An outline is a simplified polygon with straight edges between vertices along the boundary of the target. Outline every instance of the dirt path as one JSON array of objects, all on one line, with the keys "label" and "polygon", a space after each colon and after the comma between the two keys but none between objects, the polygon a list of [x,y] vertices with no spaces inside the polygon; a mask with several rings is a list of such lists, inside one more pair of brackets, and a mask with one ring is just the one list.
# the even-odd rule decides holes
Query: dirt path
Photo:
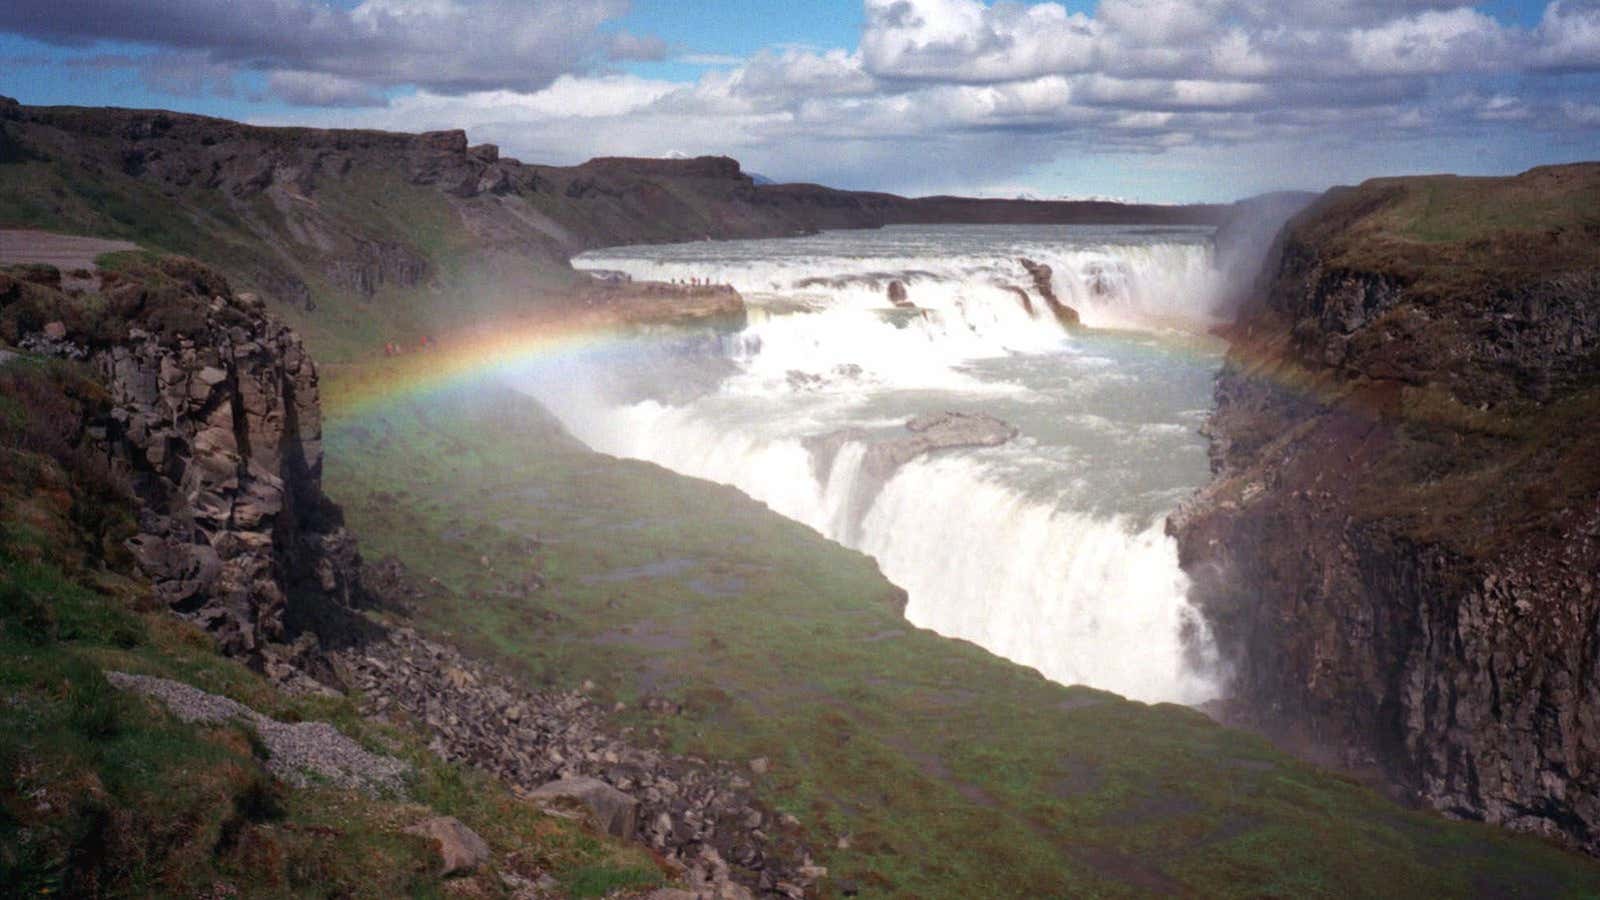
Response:
[{"label": "dirt path", "polygon": [[42,231],[18,229],[0,229],[0,265],[39,263],[53,265],[62,272],[65,280],[71,280],[71,273],[77,270],[94,270],[96,257],[104,253],[138,249],[137,245],[125,241],[56,234]]}]

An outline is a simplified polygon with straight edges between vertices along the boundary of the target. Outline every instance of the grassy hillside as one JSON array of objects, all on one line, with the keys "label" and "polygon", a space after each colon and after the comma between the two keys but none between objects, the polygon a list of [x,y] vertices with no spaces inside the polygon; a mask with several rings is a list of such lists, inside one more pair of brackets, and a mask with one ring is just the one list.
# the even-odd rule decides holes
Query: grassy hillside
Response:
[{"label": "grassy hillside", "polygon": [[584,249],[620,244],[789,235],[824,228],[857,228],[909,222],[1212,223],[1226,208],[920,198],[838,191],[815,185],[758,186],[729,158],[666,160],[603,158],[575,167],[541,166],[503,158],[492,145],[470,147],[461,131],[423,134],[257,127],[222,120],[160,111],[23,106],[0,96],[0,228],[32,228],[135,241],[148,249],[192,255],[224,270],[239,289],[260,292],[277,313],[300,329],[324,362],[377,356],[388,340],[407,342],[511,309],[552,304],[577,277],[565,260]]},{"label": "grassy hillside", "polygon": [[1315,247],[1327,267],[1393,277],[1420,299],[1446,301],[1462,295],[1504,291],[1564,272],[1584,271],[1600,266],[1600,162],[1537,168],[1514,177],[1439,176],[1374,179],[1359,186],[1332,190],[1298,218],[1288,237],[1292,243]]},{"label": "grassy hillside", "polygon": [[[0,354],[0,893],[9,896],[301,896],[327,894],[356,897],[439,896],[447,890],[429,841],[403,833],[414,822],[438,814],[455,815],[483,835],[496,855],[487,869],[449,888],[493,897],[505,891],[499,875],[554,876],[572,896],[597,896],[615,886],[657,883],[663,877],[648,854],[598,837],[569,822],[548,817],[486,777],[439,762],[412,733],[360,719],[354,699],[290,697],[240,665],[220,657],[207,634],[172,617],[146,584],[128,575],[133,566],[122,541],[133,533],[135,511],[128,483],[95,455],[79,449],[84,414],[107,402],[103,390],[81,365]],[[243,724],[184,724],[159,705],[118,691],[107,681],[107,670],[170,678],[232,698],[280,721],[329,721],[372,752],[398,757],[411,765],[402,793],[373,796],[327,785],[292,790],[268,772],[267,747]]]},{"label": "grassy hillside", "polygon": [[[1345,896],[1588,895],[1600,890],[1600,866],[1539,842],[1400,808],[1366,788],[1278,753],[1259,738],[1220,727],[1192,709],[1137,704],[1084,688],[1062,688],[973,646],[913,629],[900,616],[898,597],[868,558],[834,545],[727,488],[680,477],[651,465],[594,455],[569,439],[529,402],[487,385],[475,392],[404,403],[331,424],[328,484],[373,554],[390,553],[441,580],[448,598],[418,611],[432,627],[551,684],[594,680],[603,694],[627,705],[620,720],[682,752],[773,762],[758,784],[775,805],[798,816],[832,872],[832,890],[854,885],[870,896],[973,897],[1121,896],[1189,893],[1224,896]],[[361,380],[348,373],[330,386],[331,408]],[[682,706],[679,716],[644,712],[646,697]]]}]

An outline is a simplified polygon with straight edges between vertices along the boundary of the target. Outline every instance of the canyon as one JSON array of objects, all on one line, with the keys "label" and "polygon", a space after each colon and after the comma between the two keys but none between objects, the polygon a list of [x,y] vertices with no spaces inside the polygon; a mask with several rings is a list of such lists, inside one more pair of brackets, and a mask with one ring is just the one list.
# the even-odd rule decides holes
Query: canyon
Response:
[{"label": "canyon", "polygon": [[1600,769],[1600,583],[1600,446],[1591,427],[1600,393],[1600,165],[1543,168],[1505,179],[1397,178],[1330,192],[1288,226],[1258,294],[1230,330],[1233,346],[1216,389],[1217,409],[1208,424],[1216,480],[1171,521],[1201,604],[1236,668],[1232,703],[1246,720],[1356,767],[1376,767],[1412,796],[1446,812],[1559,838],[1591,853],[1600,850],[1596,774]]},{"label": "canyon", "polygon": [[[132,578],[138,614],[180,615],[219,653],[262,676],[210,676],[241,700],[348,693],[345,728],[360,714],[412,732],[437,760],[498,774],[523,805],[545,780],[588,777],[639,796],[644,813],[614,836],[659,854],[659,875],[704,896],[892,894],[1153,893],[1270,890],[1293,867],[1316,885],[1420,895],[1520,888],[1533,868],[1546,888],[1593,889],[1593,862],[1539,842],[1406,809],[1191,710],[1050,683],[1032,670],[906,624],[904,597],[869,558],[826,541],[737,492],[593,452],[524,395],[483,383],[354,413],[338,400],[369,381],[401,380],[425,354],[383,358],[384,342],[461,334],[524,314],[585,321],[637,335],[683,327],[691,342],[714,344],[748,321],[747,303],[732,289],[590,279],[568,260],[595,247],[940,223],[1215,226],[1218,266],[1261,276],[1221,301],[1229,347],[1206,428],[1214,478],[1166,524],[1226,671],[1228,697],[1208,710],[1328,766],[1372,773],[1408,801],[1599,854],[1600,450],[1593,428],[1600,367],[1600,165],[1552,167],[1509,179],[1385,179],[1318,198],[1267,246],[1246,211],[1272,205],[1281,219],[1311,198],[1272,198],[1235,207],[1158,207],[897,197],[753,182],[733,160],[596,160],[571,168],[526,165],[452,131],[419,135],[261,128],[167,112],[29,107],[0,100],[0,225],[132,241],[91,272],[13,265],[0,278],[0,364],[10,399],[56,410],[60,431],[19,436],[7,453],[58,460],[43,513],[12,462],[2,503],[8,571],[57,563],[12,534],[53,521],[68,581]],[[877,477],[953,449],[1011,443],[1011,424],[939,412],[939,418],[900,419],[878,450]],[[488,892],[568,891],[578,868],[525,862],[522,845],[477,813],[498,862],[472,882]],[[168,677],[203,670],[190,637],[174,670],[147,655],[129,667],[114,639],[91,658]],[[1052,317],[1064,273],[1027,259],[1007,292],[1034,287]],[[244,832],[298,841],[255,821]],[[908,304],[928,287],[898,280]],[[71,374],[37,376],[35,359]]]}]

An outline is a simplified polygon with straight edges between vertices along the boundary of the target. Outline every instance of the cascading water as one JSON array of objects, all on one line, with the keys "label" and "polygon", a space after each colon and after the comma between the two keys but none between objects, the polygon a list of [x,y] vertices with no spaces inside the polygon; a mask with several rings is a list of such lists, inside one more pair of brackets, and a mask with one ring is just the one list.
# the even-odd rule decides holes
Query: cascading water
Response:
[{"label": "cascading water", "polygon": [[[908,620],[947,635],[967,639],[1064,683],[1084,683],[1147,701],[1201,702],[1215,695],[1208,635],[1186,600],[1187,582],[1161,524],[1166,514],[1207,477],[1206,447],[1195,431],[1206,414],[1219,348],[1176,322],[1204,325],[1213,319],[1214,277],[1205,230],[971,226],[894,228],[789,239],[625,248],[585,255],[577,266],[626,272],[636,279],[732,283],[751,305],[747,328],[724,344],[722,359],[677,355],[655,360],[638,383],[585,396],[528,384],[580,439],[601,452],[653,461],[685,474],[731,484],[783,514],[875,557],[887,576],[909,592]],[[984,412],[1016,426],[1021,436],[1001,446],[945,448],[885,466],[872,448],[906,437],[909,417],[946,411]],[[1051,266],[1054,294],[1096,329],[1072,335],[1058,324],[1021,261]],[[662,384],[713,384],[688,396],[667,396]],[[914,308],[896,307],[887,296],[897,280]]]}]

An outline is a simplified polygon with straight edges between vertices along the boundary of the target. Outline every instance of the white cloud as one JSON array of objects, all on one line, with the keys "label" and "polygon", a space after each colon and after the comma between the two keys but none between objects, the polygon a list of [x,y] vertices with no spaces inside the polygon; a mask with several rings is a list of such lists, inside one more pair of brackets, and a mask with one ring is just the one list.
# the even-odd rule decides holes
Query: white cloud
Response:
[{"label": "white cloud", "polygon": [[[141,39],[133,9],[162,20],[197,72],[214,81],[219,67],[245,64],[267,72],[271,90],[292,102],[334,106],[372,101],[389,105],[323,114],[324,124],[362,124],[399,129],[462,127],[524,159],[568,163],[606,154],[728,153],[770,176],[905,190],[949,186],[963,167],[998,185],[1051,161],[1139,154],[1141,167],[1156,159],[1272,158],[1274,179],[1301,167],[1310,178],[1402,152],[1434,154],[1492,139],[1507,146],[1538,147],[1511,134],[1563,134],[1579,150],[1598,113],[1584,89],[1600,71],[1600,0],[1554,0],[1531,29],[1507,24],[1460,0],[1102,0],[1091,15],[1060,4],[972,0],[863,0],[864,27],[856,47],[774,45],[744,58],[688,53],[676,59],[705,69],[687,83],[608,72],[603,59],[665,53],[659,41],[612,31],[624,0],[556,0],[536,8],[509,0],[366,0],[348,14],[309,0],[243,0],[260,22],[223,21],[209,0],[174,0],[152,13],[154,0],[98,0],[104,22],[55,37]],[[243,52],[298,22],[266,59]],[[92,0],[53,0],[85,14]],[[33,9],[46,0],[12,0]]]},{"label": "white cloud", "polygon": [[1535,63],[1553,68],[1600,69],[1600,3],[1584,3],[1571,0],[1555,0],[1547,8],[1536,30],[1537,46],[1534,56]]},{"label": "white cloud", "polygon": [[1032,77],[1042,74],[1087,71],[1095,65],[1102,25],[1084,15],[1070,13],[1057,3],[1044,3],[1028,6],[1006,3],[989,6],[977,0],[865,0],[867,24],[860,46],[867,71],[884,78],[923,79],[954,81],[1003,81]]},{"label": "white cloud", "polygon": [[281,70],[269,74],[268,90],[278,98],[292,105],[323,107],[356,107],[385,105],[388,101],[364,82],[325,73]]},{"label": "white cloud", "polygon": [[1412,17],[1397,19],[1377,27],[1356,30],[1349,36],[1352,61],[1363,71],[1368,73],[1418,75],[1502,70],[1512,67],[1515,58],[1509,53],[1516,42],[1495,19],[1467,7],[1452,10],[1424,12]]},{"label": "white cloud", "polygon": [[297,73],[288,82],[318,74],[379,88],[414,85],[449,94],[501,88],[528,90],[540,88],[564,73],[590,71],[608,59],[660,58],[666,47],[658,38],[602,30],[627,12],[627,0],[372,0],[346,10],[317,0],[8,0],[0,6],[0,31],[73,46],[108,41],[145,44],[204,65]]}]

